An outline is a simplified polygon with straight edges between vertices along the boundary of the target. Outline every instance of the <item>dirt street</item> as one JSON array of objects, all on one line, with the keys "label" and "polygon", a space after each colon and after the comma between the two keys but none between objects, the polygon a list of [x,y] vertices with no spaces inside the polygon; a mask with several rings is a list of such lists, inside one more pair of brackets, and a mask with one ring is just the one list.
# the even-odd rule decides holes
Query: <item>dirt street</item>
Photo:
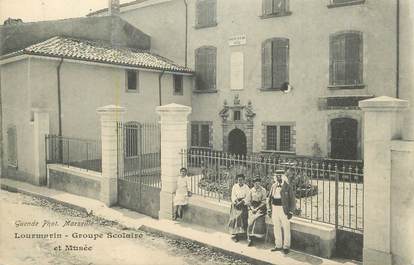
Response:
[{"label": "dirt street", "polygon": [[54,264],[99,265],[160,264],[177,265],[186,264],[190,265],[205,264],[217,265],[222,264],[249,264],[243,261],[235,259],[194,243],[177,240],[173,240],[157,235],[137,230],[130,230],[117,224],[53,203],[17,193],[12,193],[1,190],[0,195],[0,265],[31,265]]}]

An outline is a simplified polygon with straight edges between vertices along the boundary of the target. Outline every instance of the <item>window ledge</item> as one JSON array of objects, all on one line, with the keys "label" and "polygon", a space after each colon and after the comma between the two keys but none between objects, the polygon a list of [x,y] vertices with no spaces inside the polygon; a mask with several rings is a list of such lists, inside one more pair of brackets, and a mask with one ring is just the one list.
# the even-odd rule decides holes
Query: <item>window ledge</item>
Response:
[{"label": "window ledge", "polygon": [[286,12],[281,12],[270,14],[264,14],[260,16],[258,16],[262,19],[266,19],[276,17],[280,17],[289,16],[293,13],[289,11],[284,11]]},{"label": "window ledge", "polygon": [[279,88],[259,88],[260,91],[267,92],[281,92],[283,91]]},{"label": "window ledge", "polygon": [[219,91],[215,90],[211,90],[211,89],[209,90],[193,90],[193,93],[203,94],[206,93],[216,93]]},{"label": "window ledge", "polygon": [[297,153],[294,151],[285,151],[269,150],[264,150],[260,151],[263,153],[267,153],[282,154],[289,154],[294,155]]},{"label": "window ledge", "polygon": [[129,89],[125,90],[126,93],[130,93],[137,94],[140,92],[137,90],[128,90]]},{"label": "window ledge", "polygon": [[357,5],[364,4],[365,2],[365,0],[355,0],[357,1],[353,1],[342,3],[332,3],[326,6],[329,8],[343,7],[346,6]]},{"label": "window ledge", "polygon": [[350,89],[361,89],[365,88],[365,85],[363,84],[356,84],[354,85],[330,85],[327,87],[331,90]]},{"label": "window ledge", "polygon": [[183,92],[173,92],[173,95],[176,96],[183,96]]},{"label": "window ledge", "polygon": [[206,25],[196,25],[195,24],[194,29],[201,29],[205,28],[216,27],[218,25],[217,22],[214,23]]}]

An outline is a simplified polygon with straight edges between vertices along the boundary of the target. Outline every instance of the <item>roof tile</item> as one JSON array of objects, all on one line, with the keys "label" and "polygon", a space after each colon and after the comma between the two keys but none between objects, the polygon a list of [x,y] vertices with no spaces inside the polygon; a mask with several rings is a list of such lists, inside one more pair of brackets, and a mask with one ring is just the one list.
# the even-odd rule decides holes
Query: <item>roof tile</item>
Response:
[{"label": "roof tile", "polygon": [[161,56],[146,51],[123,47],[111,47],[108,43],[57,36],[37,44],[35,44],[23,49],[23,53],[45,56],[62,57],[66,58],[98,62],[120,65],[176,72],[193,73],[191,69],[181,66]]}]

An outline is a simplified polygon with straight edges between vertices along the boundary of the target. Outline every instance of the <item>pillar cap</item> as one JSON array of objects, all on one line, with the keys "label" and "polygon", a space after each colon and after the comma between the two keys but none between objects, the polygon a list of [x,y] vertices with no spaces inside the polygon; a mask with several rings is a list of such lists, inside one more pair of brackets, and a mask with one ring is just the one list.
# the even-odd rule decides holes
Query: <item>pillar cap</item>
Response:
[{"label": "pillar cap", "polygon": [[104,107],[97,108],[97,113],[100,114],[104,114],[121,113],[125,113],[126,111],[127,110],[123,107],[115,105],[108,105],[106,106],[102,106]]},{"label": "pillar cap", "polygon": [[386,96],[381,96],[374,98],[360,101],[359,106],[362,110],[367,111],[400,111],[408,108],[409,104],[407,100],[403,100]]},{"label": "pillar cap", "polygon": [[169,112],[175,112],[190,113],[192,109],[191,108],[191,107],[174,103],[173,103],[165,105],[156,107],[156,112],[159,114]]}]

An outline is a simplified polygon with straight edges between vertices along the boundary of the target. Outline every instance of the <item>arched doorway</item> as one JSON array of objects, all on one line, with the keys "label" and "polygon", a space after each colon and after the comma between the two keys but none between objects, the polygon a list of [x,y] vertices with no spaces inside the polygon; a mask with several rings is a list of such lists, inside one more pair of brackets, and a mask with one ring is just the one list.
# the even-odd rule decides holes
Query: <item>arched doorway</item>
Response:
[{"label": "arched doorway", "polygon": [[337,118],[331,120],[331,158],[337,159],[356,160],[357,158],[358,132],[358,124],[357,120],[349,118]]},{"label": "arched doorway", "polygon": [[238,129],[234,129],[229,133],[228,140],[228,144],[229,142],[228,148],[228,152],[232,154],[241,155],[246,155],[247,151],[246,142],[246,136],[244,132],[242,130]]}]

